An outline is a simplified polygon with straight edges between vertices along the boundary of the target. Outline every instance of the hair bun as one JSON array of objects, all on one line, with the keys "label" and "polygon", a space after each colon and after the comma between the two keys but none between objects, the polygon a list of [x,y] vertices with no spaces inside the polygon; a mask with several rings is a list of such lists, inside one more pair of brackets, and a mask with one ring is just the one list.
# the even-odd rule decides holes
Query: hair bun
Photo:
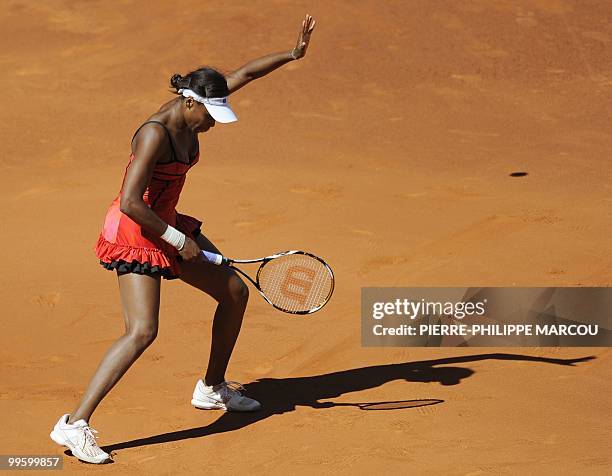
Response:
[{"label": "hair bun", "polygon": [[170,82],[171,86],[178,90],[179,89],[181,88],[181,82],[183,81],[183,77],[179,74],[175,74],[171,77]]}]

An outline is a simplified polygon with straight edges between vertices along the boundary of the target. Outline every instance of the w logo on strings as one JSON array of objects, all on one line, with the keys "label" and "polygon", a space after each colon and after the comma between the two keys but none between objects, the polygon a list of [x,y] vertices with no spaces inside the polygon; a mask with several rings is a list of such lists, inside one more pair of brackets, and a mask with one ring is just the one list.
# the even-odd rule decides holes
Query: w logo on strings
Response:
[{"label": "w logo on strings", "polygon": [[285,297],[296,301],[303,305],[304,305],[307,298],[311,290],[315,276],[315,271],[309,268],[302,266],[296,265],[288,268],[280,289],[281,294]]}]

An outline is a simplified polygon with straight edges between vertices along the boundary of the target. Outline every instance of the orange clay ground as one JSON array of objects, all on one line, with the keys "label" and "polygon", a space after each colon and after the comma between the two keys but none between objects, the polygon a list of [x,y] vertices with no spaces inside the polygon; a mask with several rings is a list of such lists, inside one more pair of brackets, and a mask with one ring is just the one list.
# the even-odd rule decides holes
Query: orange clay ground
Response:
[{"label": "orange clay ground", "polygon": [[[167,91],[168,77],[208,63],[229,72],[254,57],[292,48],[305,12],[318,20],[307,56],[242,89],[230,98],[240,120],[200,136],[202,160],[189,174],[178,210],[205,220],[205,232],[227,255],[248,258],[292,248],[309,250],[326,258],[336,272],[337,288],[331,304],[310,318],[293,318],[273,310],[254,291],[227,377],[244,383],[266,408],[253,416],[197,411],[190,406],[192,388],[207,362],[214,301],[178,281],[163,283],[159,337],[99,407],[90,424],[100,431],[100,444],[114,452],[115,464],[97,467],[66,458],[64,471],[85,474],[461,474],[610,474],[611,353],[605,348],[362,348],[360,344],[360,287],[371,286],[608,286],[612,281],[610,243],[612,194],[610,101],[612,97],[612,7],[604,1],[553,1],[169,2],[4,1],[0,11],[2,228],[2,345],[0,349],[0,454],[64,454],[47,436],[58,416],[72,410],[104,352],[123,330],[116,276],[100,267],[92,251],[107,208],[120,187],[133,131],[171,95]],[[438,405],[391,411],[364,411],[347,403],[439,398]],[[561,364],[590,355],[595,358],[572,366]]]}]

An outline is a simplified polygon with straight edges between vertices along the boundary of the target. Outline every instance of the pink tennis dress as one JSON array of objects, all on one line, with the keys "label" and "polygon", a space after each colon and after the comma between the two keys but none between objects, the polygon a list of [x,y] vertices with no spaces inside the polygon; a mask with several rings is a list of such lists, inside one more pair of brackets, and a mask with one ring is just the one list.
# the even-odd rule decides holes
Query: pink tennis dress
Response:
[{"label": "pink tennis dress", "polygon": [[[110,270],[117,270],[121,273],[130,272],[164,277],[166,279],[174,279],[180,276],[180,268],[178,264],[181,258],[176,249],[146,229],[142,227],[120,211],[121,194],[123,187],[123,182],[121,190],[108,209],[100,235],[94,249],[101,265]],[[160,124],[167,132],[172,150],[172,161],[155,165],[152,178],[143,196],[144,202],[165,222],[181,231],[194,240],[201,231],[202,222],[190,216],[178,213],[175,209],[189,169],[199,161],[199,153],[188,163],[177,160],[172,137],[165,125],[158,121],[149,121],[142,124],[153,123]],[[130,165],[136,158],[132,152],[124,176],[124,180]]]}]

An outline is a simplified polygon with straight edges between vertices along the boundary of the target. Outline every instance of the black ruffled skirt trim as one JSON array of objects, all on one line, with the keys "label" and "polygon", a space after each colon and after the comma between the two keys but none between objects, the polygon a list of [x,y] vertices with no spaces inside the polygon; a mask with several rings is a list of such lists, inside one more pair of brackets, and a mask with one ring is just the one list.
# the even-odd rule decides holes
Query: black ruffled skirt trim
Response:
[{"label": "black ruffled skirt trim", "polygon": [[112,271],[117,270],[120,274],[131,273],[141,274],[158,277],[159,276],[168,280],[177,279],[179,276],[174,275],[169,268],[163,268],[159,266],[151,266],[149,262],[141,263],[135,260],[130,263],[123,260],[115,261],[108,263],[100,260],[101,265],[108,270]]}]

